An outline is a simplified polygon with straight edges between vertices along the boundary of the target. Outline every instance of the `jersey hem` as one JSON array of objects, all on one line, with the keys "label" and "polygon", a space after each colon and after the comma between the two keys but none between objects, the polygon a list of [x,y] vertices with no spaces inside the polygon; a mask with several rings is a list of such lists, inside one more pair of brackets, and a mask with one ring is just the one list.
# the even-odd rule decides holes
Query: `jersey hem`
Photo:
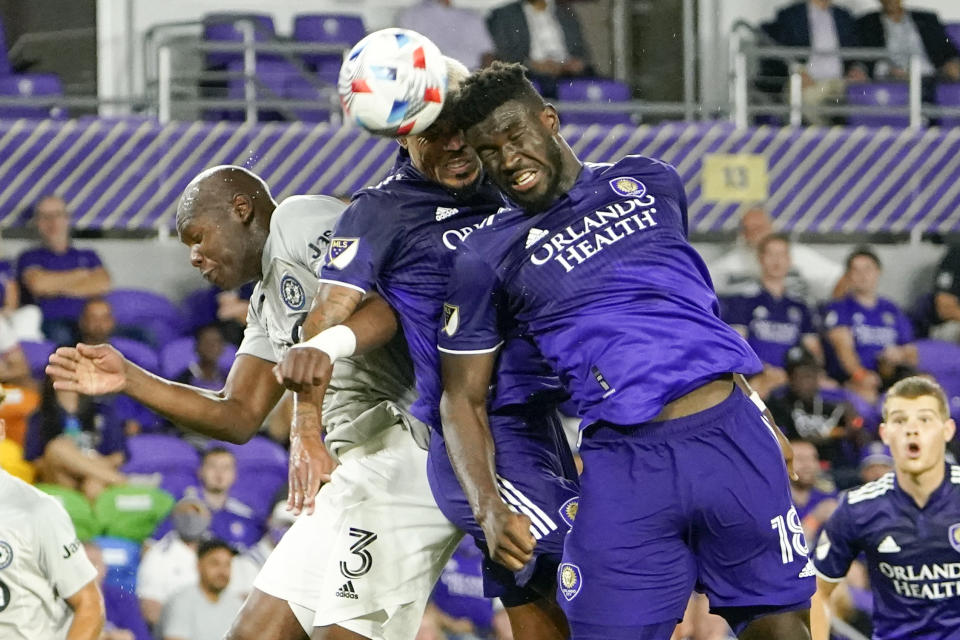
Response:
[{"label": "jersey hem", "polygon": [[321,278],[317,280],[320,283],[332,284],[347,287],[355,290],[361,293],[365,294],[368,290],[354,284],[342,281],[325,278]]},{"label": "jersey hem", "polygon": [[824,574],[814,566],[814,570],[817,576],[821,579],[834,584],[842,582],[845,578],[845,576],[837,578],[831,577]]},{"label": "jersey hem", "polygon": [[491,353],[499,349],[503,344],[502,340],[501,342],[492,347],[472,350],[457,350],[445,348],[438,345],[438,350],[444,353],[456,355],[467,355]]}]

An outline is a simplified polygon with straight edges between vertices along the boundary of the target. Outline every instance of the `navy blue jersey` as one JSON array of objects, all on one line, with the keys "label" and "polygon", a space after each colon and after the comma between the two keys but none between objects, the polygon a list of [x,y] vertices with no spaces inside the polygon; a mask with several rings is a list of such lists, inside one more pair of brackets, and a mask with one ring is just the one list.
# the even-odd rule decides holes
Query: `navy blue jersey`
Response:
[{"label": "navy blue jersey", "polygon": [[[411,409],[413,414],[428,425],[439,428],[439,399],[442,391],[436,337],[453,254],[467,236],[478,228],[490,225],[505,203],[498,190],[485,179],[475,194],[457,196],[440,185],[427,179],[401,154],[395,171],[376,186],[359,191],[340,218],[331,241],[328,258],[321,270],[321,281],[347,286],[365,292],[375,288],[398,313],[414,365],[418,398]],[[555,376],[550,381],[542,360],[528,360],[524,354],[536,352],[522,343],[517,345],[519,356],[500,358],[508,363],[507,372],[523,375],[529,366],[531,376],[519,381],[503,380],[503,389],[525,394],[542,381],[553,389],[559,386]]]},{"label": "navy blue jersey", "polygon": [[821,577],[830,581],[839,581],[845,576],[853,560],[861,553],[865,554],[874,596],[874,640],[921,638],[927,640],[960,638],[960,466],[947,465],[945,481],[930,497],[924,508],[919,508],[911,497],[900,488],[893,472],[843,495],[837,509],[824,526],[814,552],[814,564]]},{"label": "navy blue jersey", "polygon": [[681,180],[671,166],[642,156],[629,156],[613,165],[585,165],[573,188],[546,211],[532,216],[516,209],[498,215],[493,224],[472,235],[456,257],[445,309],[446,317],[457,316],[457,323],[447,323],[440,334],[440,348],[453,352],[493,350],[504,337],[529,334],[572,395],[585,426],[601,420],[623,425],[636,424],[655,418],[665,404],[728,372],[757,373],[762,366],[749,345],[719,317],[719,307],[705,264],[687,240],[686,197]]},{"label": "navy blue jersey", "polygon": [[745,328],[748,342],[762,362],[778,367],[784,367],[788,350],[799,342],[805,334],[816,334],[811,312],[804,302],[785,296],[777,298],[761,286],[757,292],[746,295],[731,297],[725,301],[723,316],[724,320],[733,326],[741,326]]}]

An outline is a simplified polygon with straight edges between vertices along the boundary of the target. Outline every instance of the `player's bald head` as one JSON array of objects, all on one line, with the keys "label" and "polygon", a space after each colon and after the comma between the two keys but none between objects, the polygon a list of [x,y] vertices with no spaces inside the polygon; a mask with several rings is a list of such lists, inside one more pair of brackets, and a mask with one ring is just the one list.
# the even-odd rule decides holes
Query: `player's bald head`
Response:
[{"label": "player's bald head", "polygon": [[225,215],[232,211],[237,197],[243,197],[249,200],[254,210],[267,208],[272,209],[275,205],[268,186],[259,176],[242,167],[231,165],[223,165],[210,168],[197,175],[186,187],[179,201],[177,211],[177,227],[181,227],[185,221],[201,214],[216,214]]}]

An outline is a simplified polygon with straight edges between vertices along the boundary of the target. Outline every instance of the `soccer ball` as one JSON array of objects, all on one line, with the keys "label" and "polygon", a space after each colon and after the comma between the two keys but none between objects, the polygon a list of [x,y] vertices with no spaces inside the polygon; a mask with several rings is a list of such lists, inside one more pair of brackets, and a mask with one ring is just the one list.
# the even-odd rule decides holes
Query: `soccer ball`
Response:
[{"label": "soccer ball", "polygon": [[396,28],[388,28],[369,34],[355,45],[342,65],[339,73],[338,90],[344,114],[355,123],[374,134],[395,137],[419,134],[433,123],[442,109],[447,89],[447,69],[445,59],[437,47],[428,38],[414,31]]}]

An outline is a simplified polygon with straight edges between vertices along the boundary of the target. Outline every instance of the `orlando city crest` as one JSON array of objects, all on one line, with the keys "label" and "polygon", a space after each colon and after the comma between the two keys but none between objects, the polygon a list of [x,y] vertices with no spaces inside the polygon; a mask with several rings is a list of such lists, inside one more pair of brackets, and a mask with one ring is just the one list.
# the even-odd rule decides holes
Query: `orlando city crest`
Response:
[{"label": "orlando city crest", "polygon": [[559,514],[562,520],[566,523],[569,528],[572,528],[577,515],[579,504],[579,499],[575,497],[566,501],[559,509]]},{"label": "orlando city crest", "polygon": [[951,545],[956,551],[960,552],[960,523],[957,523],[950,526],[948,530],[948,535],[949,541]]},{"label": "orlando city crest", "polygon": [[281,280],[281,293],[284,303],[293,310],[298,311],[303,309],[305,305],[306,299],[302,285],[293,277],[289,275],[284,275]]},{"label": "orlando city crest", "polygon": [[457,331],[459,327],[459,306],[446,303],[443,304],[443,332],[452,337]]},{"label": "orlando city crest", "polygon": [[327,265],[337,269],[344,269],[355,257],[359,247],[359,238],[333,238],[330,242]]},{"label": "orlando city crest", "polygon": [[560,590],[565,599],[569,601],[578,595],[582,585],[582,577],[579,567],[571,563],[561,563],[558,569],[558,579]]},{"label": "orlando city crest", "polygon": [[645,194],[646,188],[642,182],[631,177],[619,177],[609,181],[610,186],[615,193],[622,196],[639,197]]},{"label": "orlando city crest", "polygon": [[13,557],[13,551],[11,545],[4,541],[0,541],[0,569],[4,569],[12,563]]}]

